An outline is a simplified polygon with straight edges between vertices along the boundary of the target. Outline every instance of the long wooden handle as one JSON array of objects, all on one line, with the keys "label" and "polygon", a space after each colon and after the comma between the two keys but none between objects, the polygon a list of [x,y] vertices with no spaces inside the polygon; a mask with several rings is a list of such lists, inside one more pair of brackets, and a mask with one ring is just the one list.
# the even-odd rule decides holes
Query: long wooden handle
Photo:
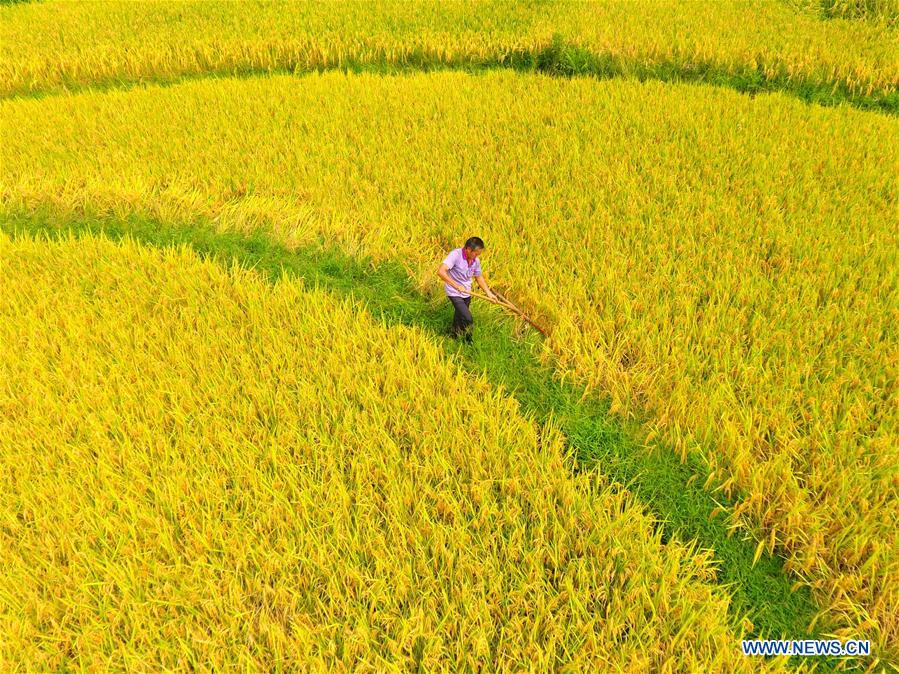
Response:
[{"label": "long wooden handle", "polygon": [[545,337],[549,336],[547,331],[532,320],[513,304],[506,299],[502,294],[496,293],[494,290],[494,294],[508,306],[514,310],[518,315],[541,333]]},{"label": "long wooden handle", "polygon": [[504,307],[510,310],[528,323],[537,330],[545,337],[549,336],[546,330],[537,324],[526,315],[517,307],[500,294],[494,291],[494,295],[500,300],[498,301],[492,300],[485,295],[469,290],[468,293],[473,296]]}]

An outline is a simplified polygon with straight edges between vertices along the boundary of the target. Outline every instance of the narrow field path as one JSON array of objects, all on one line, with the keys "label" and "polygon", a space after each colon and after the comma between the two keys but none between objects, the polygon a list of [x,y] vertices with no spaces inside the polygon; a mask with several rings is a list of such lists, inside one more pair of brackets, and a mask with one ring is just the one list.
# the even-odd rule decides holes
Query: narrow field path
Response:
[{"label": "narrow field path", "polygon": [[809,104],[827,106],[848,105],[859,109],[899,116],[899,92],[895,87],[858,94],[846,86],[807,79],[767,74],[764,70],[747,67],[736,75],[712,60],[683,61],[671,59],[629,65],[609,55],[596,54],[574,44],[557,41],[540,50],[521,50],[493,58],[459,57],[441,60],[440,56],[423,52],[410,54],[401,60],[351,60],[343,64],[308,67],[298,64],[269,67],[240,66],[202,70],[174,75],[166,74],[136,77],[103,78],[86,83],[74,79],[49,88],[14,90],[0,94],[0,100],[39,99],[88,91],[124,90],[151,85],[169,86],[189,81],[219,78],[249,78],[282,75],[302,76],[311,73],[338,71],[346,73],[374,73],[386,76],[423,72],[458,71],[474,74],[506,69],[526,73],[537,73],[559,77],[592,77],[598,79],[626,78],[644,81],[702,84],[734,90],[750,96],[778,92],[795,97]]},{"label": "narrow field path", "polygon": [[[757,542],[730,535],[722,512],[738,502],[739,493],[730,498],[705,490],[708,473],[697,457],[691,456],[682,464],[674,452],[655,441],[646,444],[640,439],[639,420],[627,422],[609,413],[608,406],[554,377],[551,365],[540,364],[539,337],[534,331],[523,331],[513,320],[485,304],[475,305],[476,325],[475,345],[465,346],[443,337],[451,315],[435,280],[435,295],[428,299],[415,291],[403,266],[396,262],[376,266],[323,247],[289,250],[261,231],[251,236],[218,232],[202,223],[175,227],[135,216],[126,221],[87,219],[58,222],[42,211],[0,214],[0,229],[13,236],[57,237],[101,232],[113,239],[128,237],[152,246],[188,245],[200,254],[226,264],[236,261],[257,271],[274,284],[284,275],[303,278],[305,283],[363,302],[370,312],[388,324],[414,325],[433,333],[450,358],[456,359],[468,370],[484,373],[493,384],[502,387],[519,402],[522,412],[541,423],[551,417],[561,428],[577,454],[581,469],[600,463],[605,474],[628,487],[657,518],[665,541],[675,539],[713,550],[719,565],[718,581],[732,593],[730,621],[735,625],[750,623],[752,636],[776,638],[823,638],[829,627],[816,619],[820,610],[808,589],[783,569],[781,558],[764,553],[756,560]],[[837,659],[820,659],[818,671],[836,670]]]}]

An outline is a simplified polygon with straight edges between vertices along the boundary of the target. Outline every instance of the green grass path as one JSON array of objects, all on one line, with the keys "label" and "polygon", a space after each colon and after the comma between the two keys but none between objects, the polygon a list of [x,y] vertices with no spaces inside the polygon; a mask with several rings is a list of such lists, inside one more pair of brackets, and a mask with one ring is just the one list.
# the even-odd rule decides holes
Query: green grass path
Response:
[{"label": "green grass path", "polygon": [[876,89],[866,93],[856,93],[844,84],[821,81],[808,77],[767,74],[763,68],[748,64],[734,73],[712,59],[650,59],[629,63],[613,55],[596,53],[567,40],[557,33],[550,43],[539,49],[520,49],[488,57],[462,56],[447,58],[418,49],[398,60],[349,60],[341,66],[307,68],[286,64],[282,67],[259,68],[248,65],[240,65],[225,69],[211,69],[174,76],[105,78],[86,83],[76,79],[34,91],[22,89],[0,96],[0,100],[43,98],[66,92],[119,90],[151,84],[168,86],[197,79],[235,77],[246,78],[288,74],[296,75],[333,70],[355,73],[367,72],[388,75],[454,70],[475,73],[504,69],[562,77],[587,76],[602,79],[621,77],[679,83],[699,83],[731,89],[750,95],[778,92],[795,97],[807,103],[828,106],[848,105],[860,109],[894,115],[899,114],[899,91],[892,89]]},{"label": "green grass path", "polygon": [[[274,284],[284,273],[341,296],[363,301],[371,313],[389,325],[417,326],[433,333],[450,358],[459,358],[469,372],[483,373],[493,385],[501,385],[519,401],[522,412],[541,422],[552,416],[574,448],[581,468],[589,468],[598,461],[604,474],[628,487],[659,520],[664,540],[677,539],[713,550],[719,566],[718,581],[732,593],[731,622],[737,627],[746,615],[754,625],[752,636],[776,638],[822,638],[827,627],[819,621],[811,632],[806,630],[820,610],[805,586],[790,592],[796,579],[784,570],[780,557],[765,554],[753,565],[756,543],[736,535],[729,536],[724,515],[710,517],[718,506],[731,507],[737,499],[712,494],[703,487],[708,473],[699,458],[690,455],[683,464],[672,449],[656,442],[650,452],[635,440],[640,432],[635,422],[627,423],[609,413],[607,404],[556,378],[551,367],[540,364],[537,356],[540,336],[530,328],[522,337],[515,337],[512,318],[483,303],[472,303],[475,316],[475,344],[465,345],[444,337],[452,315],[435,275],[435,286],[441,292],[430,299],[415,291],[405,270],[397,263],[374,265],[319,246],[291,252],[262,232],[251,235],[217,233],[203,223],[174,227],[135,216],[125,221],[88,218],[61,222],[44,212],[0,214],[0,229],[11,235],[64,236],[104,232],[111,240],[127,236],[151,246],[189,245],[200,254],[225,263],[236,261],[259,272]],[[834,671],[838,660],[818,658],[818,671]]]}]

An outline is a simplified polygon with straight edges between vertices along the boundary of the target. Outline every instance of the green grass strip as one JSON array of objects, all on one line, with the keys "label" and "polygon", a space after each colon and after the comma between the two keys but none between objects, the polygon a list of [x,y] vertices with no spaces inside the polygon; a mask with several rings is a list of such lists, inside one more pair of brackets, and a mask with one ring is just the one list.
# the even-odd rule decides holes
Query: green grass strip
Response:
[{"label": "green grass strip", "polygon": [[[748,638],[825,639],[826,625],[820,620],[811,631],[806,630],[820,610],[806,586],[791,592],[793,580],[778,557],[765,554],[754,565],[755,541],[728,535],[724,516],[710,517],[719,504],[731,508],[740,497],[714,496],[703,487],[708,472],[698,456],[689,455],[683,464],[673,450],[655,441],[653,451],[648,451],[635,441],[640,431],[635,423],[626,424],[609,412],[608,404],[553,376],[553,370],[538,361],[539,336],[532,330],[516,338],[511,318],[475,303],[475,340],[468,346],[445,337],[452,310],[441,294],[430,300],[414,289],[405,270],[396,262],[375,265],[318,244],[292,252],[262,231],[252,234],[218,233],[201,221],[176,227],[135,215],[125,220],[99,219],[88,216],[63,221],[45,211],[0,213],[0,229],[13,236],[55,237],[102,233],[114,240],[129,237],[149,246],[189,245],[199,254],[227,264],[234,261],[254,269],[274,284],[284,274],[305,279],[306,284],[359,300],[388,325],[418,326],[436,335],[450,357],[460,358],[468,370],[484,374],[493,385],[501,385],[519,401],[522,411],[541,423],[552,416],[575,450],[581,470],[599,463],[603,474],[627,486],[658,519],[664,540],[696,541],[700,547],[713,550],[718,566],[718,582],[732,593],[731,622],[737,630],[744,615],[755,625]],[[835,658],[815,658],[819,671],[835,671],[840,660]]]},{"label": "green grass strip", "polygon": [[846,84],[783,74],[769,75],[763,69],[747,65],[735,72],[711,59],[662,59],[654,61],[630,62],[609,53],[596,53],[569,41],[557,32],[549,44],[539,49],[521,49],[493,57],[458,56],[449,58],[418,48],[396,60],[348,60],[340,65],[310,68],[288,63],[279,68],[258,68],[247,66],[170,76],[105,79],[86,84],[76,78],[52,87],[35,91],[23,89],[0,97],[4,99],[41,98],[62,92],[103,91],[143,86],[148,84],[171,85],[181,82],[214,77],[250,77],[284,74],[300,75],[328,70],[359,73],[397,74],[454,70],[476,73],[497,69],[508,69],[528,73],[540,73],[560,77],[587,76],[602,79],[620,77],[678,83],[701,83],[731,89],[753,96],[764,93],[781,92],[811,104],[826,106],[848,105],[861,109],[895,115],[899,114],[899,91],[880,89],[865,94],[853,92]]}]

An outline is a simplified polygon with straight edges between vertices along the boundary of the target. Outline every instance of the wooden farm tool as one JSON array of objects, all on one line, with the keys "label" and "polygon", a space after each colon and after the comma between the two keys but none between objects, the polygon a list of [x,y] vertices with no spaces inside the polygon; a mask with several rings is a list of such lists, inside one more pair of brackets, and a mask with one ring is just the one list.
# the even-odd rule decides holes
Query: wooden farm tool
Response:
[{"label": "wooden farm tool", "polygon": [[476,292],[472,290],[467,292],[473,296],[501,306],[505,308],[525,321],[541,333],[545,337],[549,336],[546,330],[532,320],[520,309],[509,301],[501,294],[495,290],[492,291],[498,300],[492,300],[487,296]]}]

